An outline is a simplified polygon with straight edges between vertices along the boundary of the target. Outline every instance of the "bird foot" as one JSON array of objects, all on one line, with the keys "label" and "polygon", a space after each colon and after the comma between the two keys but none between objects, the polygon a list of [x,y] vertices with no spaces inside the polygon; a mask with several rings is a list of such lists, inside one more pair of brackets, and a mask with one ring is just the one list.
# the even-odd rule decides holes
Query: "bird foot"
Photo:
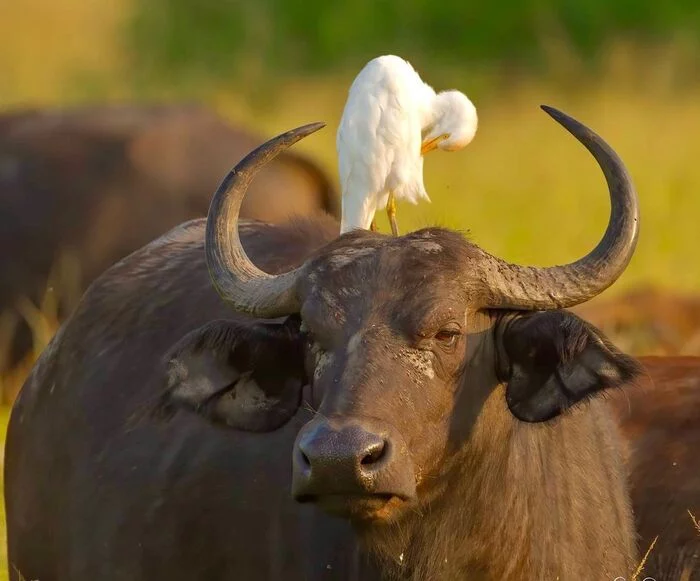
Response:
[{"label": "bird foot", "polygon": [[397,223],[394,215],[389,217],[392,232],[393,236],[397,237],[399,234]]},{"label": "bird foot", "polygon": [[387,205],[387,213],[391,227],[392,233],[395,237],[399,235],[397,223],[396,218],[396,201],[394,197],[393,193],[391,193],[388,198]]}]

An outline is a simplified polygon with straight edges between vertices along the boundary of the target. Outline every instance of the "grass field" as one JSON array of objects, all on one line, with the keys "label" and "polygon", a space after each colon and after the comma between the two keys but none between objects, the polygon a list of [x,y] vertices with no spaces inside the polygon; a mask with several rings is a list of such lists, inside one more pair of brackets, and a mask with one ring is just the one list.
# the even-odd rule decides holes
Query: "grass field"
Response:
[{"label": "grass field", "polygon": [[[700,152],[700,141],[693,137],[700,127],[700,100],[697,93],[677,97],[670,106],[665,95],[646,94],[606,79],[599,86],[570,93],[543,83],[522,84],[493,98],[477,102],[481,125],[475,141],[463,152],[430,154],[426,160],[426,185],[434,203],[399,207],[399,225],[406,230],[433,223],[470,230],[474,239],[490,251],[509,260],[543,265],[569,261],[589,250],[601,237],[610,208],[602,175],[587,152],[538,108],[540,102],[554,105],[584,121],[610,141],[628,165],[639,192],[641,207],[641,232],[637,255],[615,290],[646,282],[690,290],[700,290],[700,270],[694,257],[698,239],[696,224],[700,209],[700,172],[694,160]],[[300,84],[286,89],[284,105],[275,112],[238,114],[242,118],[254,117],[270,134],[314,120],[328,121],[328,127],[299,146],[317,155],[335,172],[334,130],[343,107],[344,84]],[[224,93],[211,100],[224,115],[239,111]]]},{"label": "grass field", "polygon": [[[644,281],[685,290],[700,290],[700,266],[694,256],[698,240],[696,225],[700,210],[700,164],[700,86],[685,79],[684,51],[673,47],[652,50],[619,43],[607,51],[599,74],[593,75],[563,47],[553,53],[547,76],[490,75],[481,70],[423,70],[424,77],[441,89],[451,84],[472,96],[479,111],[480,127],[474,142],[463,152],[429,154],[424,177],[434,203],[399,207],[399,224],[404,230],[432,223],[467,229],[478,243],[506,259],[543,265],[568,261],[589,250],[602,234],[609,209],[603,178],[588,153],[538,108],[543,102],[560,108],[587,123],[611,142],[628,165],[638,189],[641,203],[641,232],[637,255],[612,293]],[[44,0],[30,0],[4,6],[0,26],[3,47],[0,51],[0,108],[31,104],[49,105],[142,98],[162,100],[195,99],[215,108],[227,118],[260,128],[269,135],[315,120],[327,121],[328,127],[296,147],[316,154],[330,172],[336,175],[334,138],[349,83],[364,62],[357,62],[346,72],[314,79],[289,81],[261,88],[254,98],[244,98],[233,76],[216,83],[146,87],[133,85],[120,28],[131,13],[132,3],[126,0],[105,4],[91,0],[65,0],[57,6]]]}]

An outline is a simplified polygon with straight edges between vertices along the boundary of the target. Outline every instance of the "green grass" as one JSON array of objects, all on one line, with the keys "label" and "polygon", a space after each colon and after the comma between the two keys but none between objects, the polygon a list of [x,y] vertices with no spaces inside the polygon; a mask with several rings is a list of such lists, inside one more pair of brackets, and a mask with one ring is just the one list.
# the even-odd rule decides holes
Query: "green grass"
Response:
[{"label": "green grass", "polygon": [[[585,63],[564,46],[552,53],[552,68],[545,75],[521,76],[485,72],[484,67],[439,67],[422,70],[424,77],[439,89],[452,85],[471,95],[479,111],[480,127],[474,142],[462,152],[428,154],[424,180],[434,203],[399,207],[399,226],[404,230],[435,223],[469,230],[474,239],[488,250],[510,260],[543,265],[569,261],[590,250],[602,234],[609,209],[603,178],[589,154],[539,109],[541,102],[557,106],[588,124],[607,139],[626,161],[639,191],[641,207],[641,231],[638,250],[627,272],[611,292],[642,283],[694,291],[700,290],[700,264],[696,258],[700,176],[700,85],[692,83],[683,42],[652,49],[618,42],[608,46],[594,75],[586,72]],[[58,104],[139,98],[170,100],[193,98],[220,111],[227,118],[257,127],[269,135],[315,120],[327,121],[328,127],[295,147],[313,153],[336,177],[335,132],[349,84],[362,62],[316,79],[300,76],[268,86],[263,81],[254,100],[233,73],[208,83],[133,85],[134,77],[127,64],[132,56],[123,28],[144,5],[125,0],[110,3],[110,10],[98,9],[83,0],[63,0],[59,11],[47,0],[30,0],[26,3],[10,3],[0,19],[0,78],[11,80],[0,87],[0,107],[27,103]],[[592,10],[603,10],[598,1],[585,4]],[[380,228],[387,229],[386,219],[380,216]],[[695,20],[688,15],[687,23],[695,27]],[[686,6],[675,2],[676,11]]]},{"label": "green grass", "polygon": [[581,2],[554,0],[502,0],[498,2],[410,0],[258,0],[254,3],[216,0],[135,0],[133,16],[127,22],[125,40],[129,48],[134,69],[170,81],[183,75],[210,80],[233,74],[243,82],[266,75],[282,76],[335,71],[340,66],[354,66],[375,55],[390,52],[406,55],[423,67],[499,65],[541,72],[550,65],[552,51],[564,43],[593,69],[603,59],[609,44],[622,37],[646,44],[663,41],[683,44],[689,55],[697,49],[700,29],[700,11],[695,0],[672,0],[662,3],[655,0],[586,0]]},{"label": "green grass", "polygon": [[[700,265],[695,256],[698,243],[697,220],[700,215],[700,140],[695,138],[700,128],[700,92],[673,95],[655,91],[650,78],[647,91],[641,92],[634,81],[624,82],[610,73],[594,87],[580,86],[575,92],[554,83],[539,82],[511,84],[507,90],[476,101],[481,123],[475,140],[462,152],[430,154],[425,159],[425,182],[433,203],[416,206],[405,204],[398,206],[399,227],[404,231],[435,223],[470,231],[474,240],[490,251],[506,259],[524,263],[546,265],[572,261],[591,249],[601,237],[610,211],[604,178],[589,153],[539,108],[541,103],[557,106],[595,129],[617,150],[626,163],[638,190],[641,207],[640,239],[634,260],[611,293],[643,283],[694,291],[700,290]],[[314,120],[325,120],[329,126],[296,146],[315,155],[336,176],[335,135],[350,75],[337,82],[298,82],[285,85],[283,104],[274,110],[257,111],[243,106],[224,91],[208,99],[224,114],[239,120],[253,120],[270,135]],[[457,85],[469,92],[470,84],[466,74]],[[389,230],[383,214],[379,220],[380,229]]]}]

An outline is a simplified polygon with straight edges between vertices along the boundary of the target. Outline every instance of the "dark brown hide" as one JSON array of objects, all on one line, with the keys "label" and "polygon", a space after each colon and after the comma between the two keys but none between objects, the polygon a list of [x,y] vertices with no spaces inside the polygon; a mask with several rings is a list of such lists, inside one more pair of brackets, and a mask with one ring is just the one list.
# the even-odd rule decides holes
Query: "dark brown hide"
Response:
[{"label": "dark brown hide", "polygon": [[[110,265],[185,220],[207,215],[211,194],[233,163],[264,140],[261,136],[233,126],[205,108],[187,105],[128,106],[89,107],[64,110],[31,110],[0,114],[0,313],[10,313],[20,327],[7,359],[0,352],[0,374],[18,361],[31,346],[31,336],[22,316],[15,311],[17,299],[25,296],[38,305],[46,288],[51,269],[60,270],[69,280],[53,279],[54,290],[61,302],[61,317],[69,311],[90,282]],[[338,216],[339,208],[336,192],[325,172],[310,158],[288,151],[261,172],[242,208],[243,216],[273,223],[287,220],[290,215],[309,215],[322,211]]]},{"label": "dark brown hide", "polygon": [[[217,320],[246,322],[228,310],[211,286],[204,258],[204,220],[187,223],[111,268],[89,288],[79,306],[38,361],[15,402],[6,440],[5,487],[9,541],[10,579],[19,581],[15,566],[27,580],[182,581],[205,579],[212,581],[299,581],[328,579],[371,580],[360,561],[348,526],[293,502],[290,495],[290,461],[295,434],[309,416],[301,413],[275,432],[260,434],[218,428],[194,414],[179,412],[166,424],[133,421],[161,392],[165,378],[164,358],[174,346],[175,340]],[[252,257],[272,273],[295,264],[328,239],[337,236],[339,225],[335,220],[320,219],[286,228],[256,224],[242,225],[242,236]],[[277,366],[280,382],[295,371],[281,367],[282,359],[268,362],[270,372]]]},{"label": "dark brown hide", "polygon": [[[187,346],[228,354],[231,344],[221,333],[201,334],[173,351],[175,340],[224,318],[233,330],[248,319],[233,317],[212,290],[203,260],[203,220],[180,228],[113,267],[87,293],[80,307],[39,361],[15,405],[8,433],[6,460],[6,491],[10,557],[28,579],[183,579],[332,579],[365,580],[382,578],[361,557],[349,531],[338,521],[290,500],[290,456],[297,431],[311,417],[305,407],[288,424],[266,435],[216,428],[194,414],[178,412],[166,424],[133,422],[161,393],[165,377],[158,358],[177,355]],[[583,507],[600,502],[599,489],[582,460],[600,450],[585,438],[590,428],[601,421],[606,433],[615,429],[605,418],[604,402],[595,402],[546,426],[518,423],[509,416],[501,390],[479,403],[479,427],[471,427],[473,459],[454,468],[468,486],[455,489],[483,505],[482,517],[461,522],[467,514],[455,510],[444,520],[425,512],[421,521],[437,559],[460,538],[452,527],[468,525],[499,538],[499,555],[516,555],[533,527],[552,527],[542,540],[554,551],[574,529],[562,516],[567,496]],[[271,273],[285,270],[337,235],[337,222],[285,228],[241,223],[241,237],[251,258]],[[637,514],[644,543],[654,532],[660,509],[683,489],[689,501],[699,498],[692,478],[670,481],[650,467],[643,478],[633,477],[635,506],[649,515]],[[674,442],[673,424],[685,407],[674,406],[658,417],[641,397],[647,391],[632,387],[614,399],[626,411],[628,398],[648,415],[635,414],[636,422],[622,422],[626,435],[644,441],[645,425],[667,419],[654,447],[636,446],[639,462],[655,466]],[[521,453],[476,479],[479,467],[493,451],[494,440],[503,451],[524,447]],[[656,372],[657,383],[669,381],[669,390],[677,389],[686,371],[670,362],[663,374]],[[300,374],[263,345],[263,356],[276,358],[261,369],[269,374],[277,363],[282,378]],[[544,483],[545,506],[535,508],[521,501],[532,493],[532,478]],[[470,362],[490,357],[476,329],[466,340],[473,345]],[[511,578],[530,579],[528,561],[515,560]],[[459,399],[468,409],[484,396],[467,389]],[[464,439],[469,416],[463,416],[452,437]],[[594,529],[579,529],[605,538],[607,517]],[[227,420],[210,407],[202,414],[220,423]],[[500,498],[490,490],[497,482],[509,493]],[[566,488],[559,479],[571,478],[581,469],[584,473]],[[387,413],[386,405],[375,399],[375,413]],[[488,329],[488,320],[474,316],[472,322]],[[410,421],[406,429],[424,428],[425,422]],[[673,527],[689,527],[690,519],[673,521]],[[323,395],[318,392],[302,398],[309,404]],[[585,329],[580,327],[572,342],[579,345]],[[674,547],[659,545],[673,559]],[[219,336],[222,342],[207,343],[204,339]],[[479,551],[488,551],[488,543],[475,545]],[[659,482],[651,491],[643,482]],[[562,517],[554,527],[551,517]],[[416,434],[428,440],[425,430]],[[282,249],[270,254],[269,246]]]},{"label": "dark brown hide", "polygon": [[665,579],[692,581],[700,580],[700,532],[695,527],[690,514],[700,519],[700,462],[697,457],[700,449],[700,357],[641,357],[646,373],[641,376],[634,388],[613,394],[611,400],[624,436],[628,443],[628,463],[630,471],[631,491],[641,549],[646,550],[658,535],[657,541],[644,569],[644,575],[660,580]]},{"label": "dark brown hide", "polygon": [[[165,377],[158,360],[170,353],[176,338],[231,315],[212,290],[203,260],[203,223],[199,222],[180,228],[113,267],[90,288],[79,307],[38,362],[15,405],[8,433],[6,461],[6,488],[10,557],[27,578],[52,579],[271,579],[322,579],[327,564],[342,579],[372,579],[376,573],[359,573],[364,565],[342,523],[291,500],[289,462],[296,433],[310,417],[302,412],[277,431],[261,435],[217,429],[196,415],[178,412],[169,424],[132,424],[133,417],[160,394]],[[460,398],[475,417],[463,416],[449,440],[470,439],[470,452],[448,472],[457,491],[469,495],[471,525],[464,533],[476,543],[472,556],[479,564],[507,541],[513,560],[500,560],[501,567],[516,567],[500,579],[520,579],[544,555],[531,554],[557,542],[567,549],[550,555],[555,561],[575,551],[571,543],[597,543],[606,523],[617,530],[627,526],[605,507],[605,520],[592,529],[588,517],[566,518],[567,510],[580,511],[617,488],[589,472],[601,450],[585,436],[598,425],[606,435],[612,428],[599,403],[570,415],[550,427],[521,424],[510,415],[500,390],[488,395],[495,379],[490,349],[475,330],[468,340],[476,351],[472,380],[482,382],[483,391],[468,389]],[[301,228],[286,230],[243,223],[240,233],[252,258],[272,273],[294,263],[336,232],[337,224],[329,223],[324,229]],[[463,537],[453,529],[462,512],[456,509],[437,522],[427,514],[413,550],[429,550],[428,539],[437,539],[447,555]],[[430,425],[409,415],[397,424],[411,445],[437,443],[440,412],[408,407],[430,418]],[[393,534],[375,541],[383,556],[400,540]],[[536,498],[538,503],[557,502],[562,512],[531,508]],[[477,470],[497,450],[497,463],[491,471]],[[374,414],[384,415],[392,409],[375,397]],[[287,256],[274,256],[266,249],[277,240]],[[473,316],[470,323],[489,329],[491,319]],[[537,529],[539,550],[523,542]],[[466,251],[470,248],[451,236],[446,241]],[[324,392],[322,383],[316,394],[304,398],[310,404]],[[437,455],[424,474],[440,469]],[[421,557],[421,567],[444,567]],[[374,245],[397,242],[375,236]],[[363,290],[375,302],[374,285]],[[282,378],[294,374],[292,369],[280,368]],[[428,493],[440,496],[443,487],[431,488]],[[397,374],[406,364],[395,359]],[[432,431],[411,432],[419,425]],[[338,262],[329,251],[329,265]],[[545,476],[548,485],[534,484]],[[581,504],[578,494],[590,500]]]},{"label": "dark brown hide", "polygon": [[612,298],[601,296],[571,310],[601,329],[625,351],[639,355],[700,355],[700,295],[686,294],[649,287],[641,287]]},{"label": "dark brown hide", "polygon": [[636,538],[624,460],[625,444],[603,395],[630,385],[641,369],[638,362],[620,352],[599,330],[562,308],[601,292],[623,271],[634,250],[638,228],[637,199],[621,160],[598,136],[558,111],[547,109],[595,155],[606,175],[611,195],[611,218],[602,240],[588,256],[565,266],[540,269],[507,264],[452,231],[433,227],[397,238],[359,230],[337,238],[335,222],[271,226],[237,221],[243,194],[259,163],[319,127],[315,124],[287,132],[246,156],[215,193],[205,232],[201,222],[188,223],[120,262],[98,279],[38,362],[15,405],[8,430],[5,483],[10,561],[29,579],[206,579],[221,581],[256,579],[441,580],[510,581],[630,577],[637,562]]}]

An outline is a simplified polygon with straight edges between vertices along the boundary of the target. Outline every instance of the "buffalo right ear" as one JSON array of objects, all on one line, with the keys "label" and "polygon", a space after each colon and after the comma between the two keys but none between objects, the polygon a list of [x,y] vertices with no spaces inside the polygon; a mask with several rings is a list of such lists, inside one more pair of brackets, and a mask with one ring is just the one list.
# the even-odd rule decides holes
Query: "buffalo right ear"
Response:
[{"label": "buffalo right ear", "polygon": [[167,377],[166,386],[151,414],[166,420],[179,409],[187,409],[215,423],[246,431],[262,432],[275,430],[290,420],[299,408],[303,386],[306,381],[303,350],[304,343],[299,332],[300,319],[295,316],[280,322],[261,322],[215,321],[188,334],[171,349],[166,358]]},{"label": "buffalo right ear", "polygon": [[637,360],[621,352],[597,329],[569,311],[559,310],[512,315],[507,315],[501,322],[502,332],[501,339],[504,360],[499,363],[499,375],[506,387],[506,401],[511,413],[521,421],[534,423],[547,421],[558,416],[577,405],[606,391],[620,388],[632,381],[641,373],[641,367]]}]

